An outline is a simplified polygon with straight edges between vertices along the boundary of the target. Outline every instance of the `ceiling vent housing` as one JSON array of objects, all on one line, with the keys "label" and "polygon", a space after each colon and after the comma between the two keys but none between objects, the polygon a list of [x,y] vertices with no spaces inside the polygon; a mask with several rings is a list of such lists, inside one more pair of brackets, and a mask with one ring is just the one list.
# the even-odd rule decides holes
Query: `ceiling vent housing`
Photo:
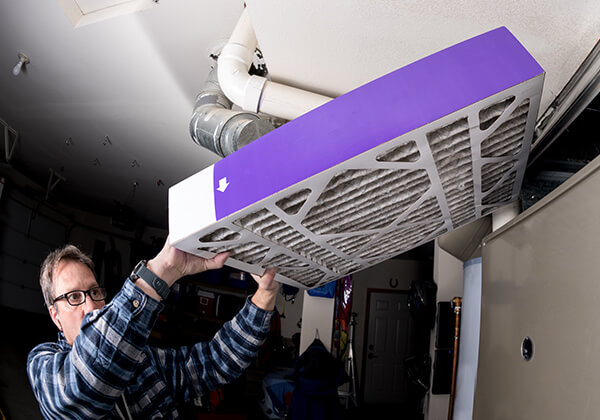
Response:
[{"label": "ceiling vent housing", "polygon": [[416,247],[458,227],[473,221],[518,198],[540,102],[544,73],[542,68],[506,28],[498,28],[434,54],[379,78],[337,98],[291,121],[171,188],[169,194],[170,242],[177,248],[206,257],[225,250],[233,252],[226,264],[245,271],[261,274],[269,266],[278,267],[278,281],[303,288],[316,287],[378,263]]}]

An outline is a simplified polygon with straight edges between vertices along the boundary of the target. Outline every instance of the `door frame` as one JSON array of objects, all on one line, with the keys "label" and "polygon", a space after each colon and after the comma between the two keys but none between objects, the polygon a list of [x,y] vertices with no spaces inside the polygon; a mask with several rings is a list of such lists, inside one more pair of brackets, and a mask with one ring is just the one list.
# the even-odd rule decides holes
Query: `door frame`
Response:
[{"label": "door frame", "polygon": [[361,358],[361,374],[360,376],[361,380],[359,384],[360,392],[360,401],[363,402],[365,389],[364,388],[366,369],[366,363],[368,351],[367,351],[369,331],[369,319],[370,309],[371,293],[402,294],[408,295],[411,290],[401,290],[381,288],[367,288],[366,291],[365,319],[364,321],[362,353]]}]

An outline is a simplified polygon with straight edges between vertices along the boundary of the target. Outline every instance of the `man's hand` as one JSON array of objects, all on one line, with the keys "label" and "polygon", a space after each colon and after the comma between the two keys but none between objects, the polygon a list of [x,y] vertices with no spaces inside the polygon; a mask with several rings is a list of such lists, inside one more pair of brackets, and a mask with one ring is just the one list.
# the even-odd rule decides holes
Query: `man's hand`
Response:
[{"label": "man's hand", "polygon": [[[182,251],[171,246],[168,237],[165,244],[157,256],[147,262],[147,266],[153,273],[165,281],[170,287],[183,276],[194,274],[208,270],[221,268],[230,254],[229,252],[220,253],[209,259],[204,258]],[[254,304],[260,308],[269,311],[274,309],[277,295],[280,285],[274,278],[276,271],[274,268],[268,268],[262,276],[252,275],[258,284],[258,288],[251,299]],[[144,282],[140,282],[139,286],[149,295],[158,300],[161,300],[157,293],[148,285]]]},{"label": "man's hand", "polygon": [[221,268],[231,253],[227,252],[218,254],[212,258],[208,259],[184,252],[171,246],[167,237],[166,243],[156,257],[147,262],[148,269],[165,281],[170,287],[183,276],[190,275],[209,270]]},{"label": "man's hand", "polygon": [[277,295],[280,285],[281,284],[273,279],[277,271],[273,268],[268,268],[262,276],[252,274],[253,277],[258,284],[258,288],[254,295],[251,297],[252,302],[261,309],[270,311],[274,309]]}]

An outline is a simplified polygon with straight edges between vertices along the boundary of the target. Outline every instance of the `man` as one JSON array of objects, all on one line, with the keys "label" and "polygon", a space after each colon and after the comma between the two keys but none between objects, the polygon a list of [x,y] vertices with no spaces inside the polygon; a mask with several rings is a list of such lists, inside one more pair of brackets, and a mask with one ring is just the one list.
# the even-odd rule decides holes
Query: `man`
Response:
[{"label": "man", "polygon": [[210,259],[200,258],[172,247],[168,240],[155,258],[140,262],[110,304],[105,303],[106,291],[98,285],[90,258],[71,244],[52,252],[41,267],[40,281],[45,301],[52,319],[60,331],[58,342],[38,345],[29,354],[27,368],[29,379],[43,415],[49,419],[132,418],[179,418],[176,404],[190,400],[237,378],[255,357],[269,330],[279,283],[273,280],[275,272],[269,268],[262,277],[254,276],[259,286],[240,312],[220,329],[211,341],[176,349],[159,349],[148,346],[147,341],[155,321],[163,306],[159,301],[166,297],[169,287],[183,276],[222,267],[229,254],[224,252]]}]

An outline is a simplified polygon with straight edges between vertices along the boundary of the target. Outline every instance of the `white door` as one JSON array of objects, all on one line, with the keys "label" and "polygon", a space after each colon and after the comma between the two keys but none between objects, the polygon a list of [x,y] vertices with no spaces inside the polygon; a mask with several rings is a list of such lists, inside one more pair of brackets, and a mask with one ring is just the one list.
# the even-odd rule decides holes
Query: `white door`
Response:
[{"label": "white door", "polygon": [[389,292],[370,292],[368,318],[367,345],[364,351],[365,363],[363,397],[365,403],[388,404],[402,404],[407,402],[408,390],[408,381],[404,366],[404,359],[410,356],[414,341],[413,336],[414,331],[412,318],[409,313],[407,304],[408,298],[407,293]]}]

